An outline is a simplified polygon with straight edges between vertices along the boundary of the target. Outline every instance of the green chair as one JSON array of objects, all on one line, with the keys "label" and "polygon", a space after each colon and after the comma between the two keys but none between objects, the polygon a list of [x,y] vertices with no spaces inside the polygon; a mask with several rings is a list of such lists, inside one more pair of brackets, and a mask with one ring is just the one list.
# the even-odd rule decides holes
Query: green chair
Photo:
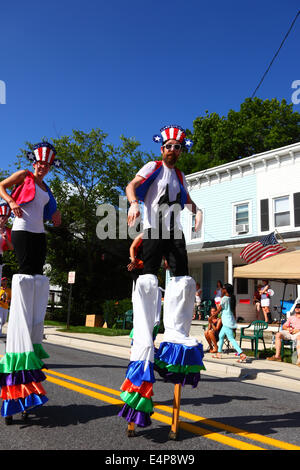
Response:
[{"label": "green chair", "polygon": [[128,328],[127,329],[131,329],[133,325],[133,310],[129,310],[125,312],[123,319],[123,329],[126,329],[127,323],[128,324],[131,326]]},{"label": "green chair", "polygon": [[281,343],[281,352],[280,350],[282,360],[283,360],[284,354],[284,352],[285,346],[289,346],[291,351],[292,356],[296,347],[296,341],[292,340],[282,340]]},{"label": "green chair", "polygon": [[[268,323],[264,321],[259,320],[255,320],[250,324],[247,327],[241,328],[240,339],[240,346],[241,348],[242,340],[245,339],[250,339],[251,341],[251,349],[253,350],[254,341],[255,343],[255,358],[257,358],[258,352],[258,342],[260,338],[263,341],[264,349],[266,349],[263,335],[263,331],[268,328]],[[252,331],[247,334],[244,333],[246,329],[251,328],[249,327],[254,327],[253,332],[251,335]]]},{"label": "green chair", "polygon": [[201,320],[205,320],[209,317],[210,313],[211,305],[212,305],[212,301],[210,300],[205,300],[207,301],[203,301],[202,300],[200,309],[201,315]]},{"label": "green chair", "polygon": [[116,326],[119,330],[119,328],[122,329],[123,327],[124,320],[123,317],[118,317],[116,320]]}]

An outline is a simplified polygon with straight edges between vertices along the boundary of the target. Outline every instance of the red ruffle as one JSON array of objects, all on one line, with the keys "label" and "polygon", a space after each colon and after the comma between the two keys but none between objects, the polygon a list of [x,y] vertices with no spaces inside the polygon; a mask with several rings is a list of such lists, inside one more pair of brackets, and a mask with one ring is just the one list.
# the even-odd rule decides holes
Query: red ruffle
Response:
[{"label": "red ruffle", "polygon": [[126,378],[121,387],[121,391],[126,391],[130,393],[133,392],[138,392],[141,396],[142,397],[150,399],[154,394],[153,391],[153,384],[150,382],[145,382],[147,381],[142,382],[141,386],[135,386],[130,380]]},{"label": "red ruffle", "polygon": [[1,392],[1,398],[4,400],[8,400],[21,398],[25,398],[31,394],[34,393],[38,395],[46,395],[46,393],[43,387],[40,383],[34,382],[30,382],[32,383],[7,386],[3,386]]}]

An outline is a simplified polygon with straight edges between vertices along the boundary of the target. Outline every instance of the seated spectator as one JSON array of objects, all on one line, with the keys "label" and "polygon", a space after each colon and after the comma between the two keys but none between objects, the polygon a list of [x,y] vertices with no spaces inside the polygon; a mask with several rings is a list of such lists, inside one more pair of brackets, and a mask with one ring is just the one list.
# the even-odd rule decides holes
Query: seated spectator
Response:
[{"label": "seated spectator", "polygon": [[216,353],[218,349],[217,348],[217,344],[219,337],[219,330],[220,332],[222,326],[222,322],[221,318],[218,318],[218,312],[216,307],[212,307],[210,313],[210,315],[208,319],[208,327],[205,332],[205,337],[209,345],[210,351],[208,352],[212,353]]},{"label": "seated spectator", "polygon": [[297,340],[297,350],[298,358],[297,365],[300,366],[300,303],[297,303],[295,307],[295,313],[289,317],[287,321],[282,325],[282,330],[276,333],[275,340],[275,355],[266,359],[273,361],[277,361],[281,362],[282,361],[280,353],[281,351],[281,340]]}]

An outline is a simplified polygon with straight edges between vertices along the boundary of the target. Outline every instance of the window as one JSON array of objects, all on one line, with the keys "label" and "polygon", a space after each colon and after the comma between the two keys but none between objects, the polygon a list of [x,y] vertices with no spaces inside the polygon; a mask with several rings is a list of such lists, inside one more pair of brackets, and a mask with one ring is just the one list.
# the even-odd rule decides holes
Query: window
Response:
[{"label": "window", "polygon": [[276,198],[273,200],[274,216],[274,227],[290,226],[290,209],[289,196],[284,196],[282,197]]},{"label": "window", "polygon": [[233,230],[235,235],[246,233],[250,231],[249,227],[250,215],[250,211],[249,202],[242,202],[244,203],[235,204],[234,207],[233,218],[234,222],[234,226]]}]

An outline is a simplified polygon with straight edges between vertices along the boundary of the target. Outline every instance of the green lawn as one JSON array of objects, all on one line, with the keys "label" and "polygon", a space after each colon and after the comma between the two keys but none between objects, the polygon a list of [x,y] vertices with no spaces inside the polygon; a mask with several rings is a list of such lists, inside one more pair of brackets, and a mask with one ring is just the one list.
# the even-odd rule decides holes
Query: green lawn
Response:
[{"label": "green lawn", "polygon": [[62,332],[83,333],[90,333],[108,336],[118,336],[129,335],[131,330],[116,329],[106,328],[94,327],[78,326],[74,326],[70,325],[69,329],[66,328],[66,323],[62,323],[53,321],[45,321],[45,325],[50,326],[56,326],[58,330],[58,331]]},{"label": "green lawn", "polygon": [[[275,353],[275,349],[276,348],[272,349],[269,348],[264,351],[265,350],[259,350],[258,353],[258,358],[261,359],[265,359],[274,355]],[[292,355],[290,349],[287,349],[286,347],[283,358],[283,362],[292,363]],[[243,352],[249,357],[254,357],[255,352],[250,349],[244,349]]]}]

